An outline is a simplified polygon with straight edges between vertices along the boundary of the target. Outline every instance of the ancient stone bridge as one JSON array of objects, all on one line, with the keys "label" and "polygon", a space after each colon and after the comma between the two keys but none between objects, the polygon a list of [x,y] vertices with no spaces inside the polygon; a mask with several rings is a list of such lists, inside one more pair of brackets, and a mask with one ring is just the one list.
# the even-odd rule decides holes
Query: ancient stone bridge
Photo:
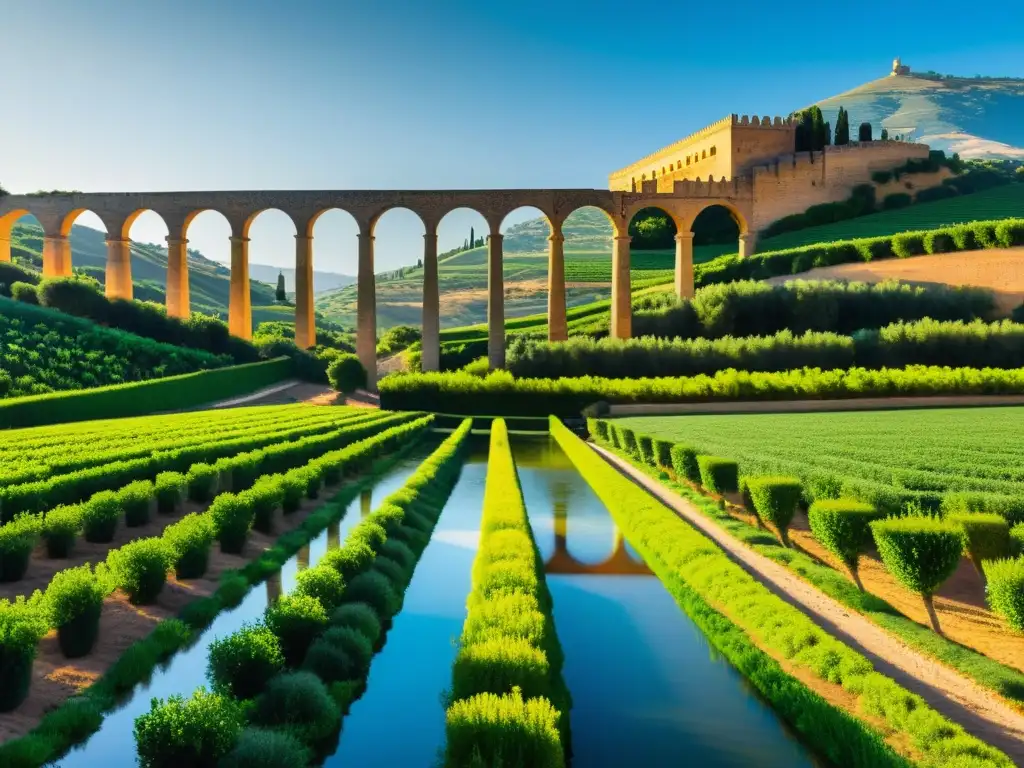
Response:
[{"label": "ancient stone bridge", "polygon": [[635,192],[582,189],[535,190],[285,191],[239,191],[10,195],[0,198],[0,261],[10,261],[10,231],[17,218],[32,213],[44,229],[43,266],[44,276],[71,275],[72,263],[69,234],[76,218],[86,210],[96,214],[106,226],[108,251],[106,290],[108,297],[132,298],[129,228],[140,214],[150,210],[161,216],[168,228],[167,313],[185,318],[190,312],[186,251],[188,226],[199,213],[212,209],[224,215],[231,227],[231,282],[228,325],[233,334],[248,339],[252,333],[248,259],[249,228],[258,214],[272,208],[288,214],[296,228],[296,343],[307,348],[315,343],[313,288],[313,228],[317,218],[330,209],[341,209],[352,215],[358,226],[357,315],[357,352],[372,377],[375,368],[376,326],[374,266],[374,228],[381,215],[394,208],[406,208],[416,213],[424,224],[423,370],[439,368],[439,301],[436,230],[443,216],[459,207],[478,211],[488,223],[488,297],[489,359],[492,367],[504,366],[504,300],[501,226],[507,214],[523,206],[535,207],[545,215],[550,227],[548,294],[549,337],[554,341],[567,338],[562,224],[573,211],[590,205],[606,213],[614,229],[611,332],[616,338],[630,337],[630,219],[642,208],[659,207],[672,217],[677,225],[675,286],[680,297],[693,295],[692,224],[699,213],[711,204],[730,208],[740,228],[740,255],[753,253],[756,237],[747,230],[752,217],[753,195],[748,181],[737,179],[730,181],[676,181],[672,192],[659,192],[652,181]]}]

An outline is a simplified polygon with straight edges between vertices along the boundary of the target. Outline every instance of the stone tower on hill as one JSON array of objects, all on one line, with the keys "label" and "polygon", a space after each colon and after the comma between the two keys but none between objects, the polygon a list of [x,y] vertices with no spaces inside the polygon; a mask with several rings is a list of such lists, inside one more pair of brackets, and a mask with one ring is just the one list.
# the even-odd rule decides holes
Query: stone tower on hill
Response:
[{"label": "stone tower on hill", "polygon": [[890,76],[905,76],[910,75],[910,67],[901,63],[900,57],[896,57],[893,62]]}]

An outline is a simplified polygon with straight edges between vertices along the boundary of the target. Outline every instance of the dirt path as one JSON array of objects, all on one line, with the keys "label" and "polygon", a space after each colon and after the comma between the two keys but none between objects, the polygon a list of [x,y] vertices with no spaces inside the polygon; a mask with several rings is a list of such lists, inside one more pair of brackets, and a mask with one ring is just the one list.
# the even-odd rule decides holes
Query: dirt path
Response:
[{"label": "dirt path", "polygon": [[731,558],[775,594],[801,610],[823,629],[868,658],[877,670],[923,698],[929,705],[976,737],[1002,750],[1018,765],[1024,765],[1024,717],[974,681],[935,660],[920,654],[864,617],[827,596],[779,564],[749,549],[703,515],[687,501],[602,448],[591,446],[608,462],[667,506],[721,547]]}]

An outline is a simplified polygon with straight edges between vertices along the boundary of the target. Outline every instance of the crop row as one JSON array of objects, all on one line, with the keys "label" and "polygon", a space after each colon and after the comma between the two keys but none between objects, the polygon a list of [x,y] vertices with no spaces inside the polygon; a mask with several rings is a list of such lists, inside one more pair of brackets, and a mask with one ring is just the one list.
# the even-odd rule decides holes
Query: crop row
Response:
[{"label": "crop row", "polygon": [[135,728],[138,755],[144,768],[175,768],[181,765],[251,765],[265,762],[268,751],[278,756],[276,764],[302,766],[333,751],[344,714],[364,688],[374,653],[380,649],[393,616],[401,609],[402,597],[458,475],[462,451],[470,426],[467,420],[422,464],[402,488],[386,498],[380,507],[353,528],[343,547],[328,551],[319,564],[299,573],[296,589],[267,608],[263,621],[246,625],[211,645],[207,673],[213,692],[200,689],[188,700],[178,697],[153,702],[150,712],[137,718]]},{"label": "crop row", "polygon": [[[181,611],[179,619],[168,619],[157,625],[150,635],[129,647],[99,681],[43,718],[33,733],[0,746],[0,765],[39,766],[54,760],[100,727],[105,713],[115,707],[136,685],[147,680],[155,666],[180,649],[189,646],[198,634],[208,627],[219,612],[238,605],[250,587],[279,571],[286,560],[345,510],[349,499],[357,497],[365,481],[347,486],[340,495],[346,499],[328,502],[304,519],[299,527],[280,537],[273,547],[238,571],[230,571],[221,576],[219,587],[212,595],[192,601]],[[80,626],[90,624],[90,608],[95,613],[95,595],[110,591],[110,571],[105,567],[88,576],[86,567],[67,571],[75,575],[63,586],[49,589],[46,594],[13,603],[0,602],[0,656],[15,663],[4,667],[4,674],[17,676],[19,653],[31,644],[31,638],[55,618],[78,618]],[[320,490],[316,477],[328,484],[355,473],[375,469],[375,460],[398,448],[401,453],[416,444],[433,419],[428,416],[413,422],[400,424],[347,447],[321,455],[287,475],[302,482],[307,496]],[[253,507],[253,521],[260,505],[279,495],[265,482],[262,489],[249,494],[222,494],[224,507],[236,509],[248,505]],[[289,482],[277,487],[281,495],[278,503],[283,512]],[[192,521],[214,512],[213,505],[204,515],[188,515]],[[202,536],[188,537],[194,546]],[[237,521],[245,513],[230,516]]]},{"label": "crop row", "polygon": [[[857,713],[883,725],[887,732],[902,732],[922,765],[1011,766],[1012,762],[1002,753],[970,735],[929,707],[925,701],[876,671],[868,660],[821,629],[799,610],[777,596],[727,557],[716,545],[604,461],[553,417],[551,432],[609,510],[619,528],[681,605],[726,657],[744,673],[778,712],[832,763],[859,766],[905,765],[872,725],[827,702],[783,670],[764,650],[784,658],[786,664],[826,686],[839,686]],[[712,466],[701,467],[710,474]]]},{"label": "crop row", "polygon": [[257,432],[247,437],[194,443],[177,449],[139,458],[117,461],[39,480],[0,489],[0,519],[8,520],[23,512],[44,512],[58,505],[78,503],[102,490],[112,490],[137,480],[151,480],[161,473],[169,471],[188,471],[197,463],[209,463],[259,450],[271,459],[277,451],[288,451],[290,443],[299,443],[312,453],[318,450],[329,450],[370,433],[381,425],[412,417],[408,414],[382,416],[375,414],[367,417],[357,416],[342,419],[338,425],[322,424],[323,432],[318,428],[304,427],[279,433]]},{"label": "crop row", "polygon": [[479,547],[474,563],[472,589],[467,604],[468,610],[453,670],[453,681],[447,713],[447,743],[444,765],[457,768],[480,765],[565,766],[571,741],[569,730],[570,696],[562,678],[563,656],[552,618],[552,601],[545,582],[543,566],[530,527],[504,421],[496,418],[492,424]]}]

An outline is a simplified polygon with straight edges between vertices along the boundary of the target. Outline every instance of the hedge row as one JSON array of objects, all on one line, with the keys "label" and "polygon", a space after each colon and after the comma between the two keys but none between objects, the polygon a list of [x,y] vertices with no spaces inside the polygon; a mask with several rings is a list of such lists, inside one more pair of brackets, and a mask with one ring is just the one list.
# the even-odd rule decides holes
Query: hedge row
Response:
[{"label": "hedge row", "polygon": [[143,415],[156,412],[190,408],[219,400],[247,394],[283,381],[293,375],[293,362],[287,358],[277,359],[146,381],[81,390],[51,393],[4,400],[0,401],[0,428],[22,427],[100,419]]},{"label": "hedge row", "polygon": [[1024,393],[1024,369],[954,368],[935,366],[909,366],[896,369],[866,370],[862,368],[827,370],[812,368],[773,373],[739,372],[731,369],[694,377],[621,379],[590,377],[547,379],[518,379],[506,371],[495,371],[484,378],[463,372],[394,374],[379,381],[382,408],[395,410],[414,409],[464,415],[578,416],[585,407],[599,403],[694,403],[724,401],[770,401],[954,395],[1003,395]]},{"label": "hedge row", "polygon": [[905,258],[917,255],[996,248],[1005,248],[1024,245],[1024,219],[1007,219],[966,223],[944,228],[904,233],[889,236],[841,241],[770,252],[759,253],[742,260],[736,255],[721,257],[694,267],[696,285],[704,285],[750,279],[762,280],[770,277],[797,274],[813,268],[891,258]]},{"label": "hedge row", "polygon": [[569,713],[572,701],[562,678],[563,655],[553,623],[551,598],[546,586],[543,565],[531,531],[503,419],[492,422],[479,549],[473,564],[473,585],[468,601],[467,615],[453,669],[453,681],[446,714],[445,765],[453,768],[481,765],[527,765],[542,768],[567,765],[570,746]]},{"label": "hedge row", "polygon": [[[1002,753],[968,734],[930,708],[923,700],[874,670],[869,661],[820,629],[799,610],[778,597],[730,560],[719,548],[642,489],[617,472],[553,417],[550,431],[609,510],[620,529],[683,608],[727,658],[745,674],[769,702],[817,750],[833,763],[856,766],[906,765],[883,740],[883,736],[870,725],[842,709],[833,706],[784,671],[755,642],[785,656],[790,664],[828,683],[840,685],[856,704],[856,711],[883,722],[888,730],[904,733],[916,758],[926,765],[1012,766],[1012,762]],[[729,619],[712,608],[712,604],[728,611]]]},{"label": "hedge row", "polygon": [[1017,368],[1024,366],[1024,325],[1007,320],[986,325],[982,320],[943,322],[927,319],[912,323],[899,323],[876,330],[866,330],[851,337],[828,332],[807,332],[799,336],[788,330],[771,335],[736,338],[669,340],[650,337],[626,339],[576,337],[565,342],[519,341],[509,350],[508,371],[520,378],[543,378],[593,376],[621,378],[709,375],[724,369],[766,372],[777,372],[801,368],[843,369],[857,366],[870,369],[924,365],[971,367]]},{"label": "hedge row", "polygon": [[[413,424],[403,424],[346,447],[330,457],[323,456],[321,467],[340,467],[343,475],[369,471],[364,479],[345,486],[339,494],[303,520],[299,527],[280,537],[274,546],[239,570],[225,572],[221,578],[221,585],[212,596],[192,601],[180,613],[178,618],[163,621],[145,638],[131,645],[103,676],[80,695],[69,700],[45,716],[37,727],[24,737],[0,745],[0,764],[21,768],[35,768],[57,760],[75,745],[84,742],[101,726],[105,714],[115,709],[136,686],[148,680],[156,667],[181,649],[186,648],[210,625],[221,611],[238,606],[251,587],[279,571],[286,561],[336,519],[343,515],[349,504],[379,476],[416,445],[419,440],[409,437]],[[12,619],[40,621],[40,613],[22,602],[12,604],[0,601],[0,623],[5,633],[14,626]],[[429,415],[414,433],[421,436],[432,421]],[[397,454],[382,458],[386,452],[398,448]]]},{"label": "hedge row", "polygon": [[[390,495],[375,512],[354,527],[343,548],[329,551],[319,564],[300,573],[295,591],[267,608],[263,622],[249,625],[211,644],[208,669],[213,696],[200,689],[188,703],[174,697],[166,702],[153,700],[150,712],[136,719],[135,734],[140,763],[148,768],[222,764],[247,765],[261,756],[253,734],[284,730],[292,737],[288,765],[305,765],[314,754],[321,759],[333,749],[342,719],[355,696],[364,689],[374,651],[383,645],[383,628],[401,608],[401,598],[460,471],[462,450],[471,425],[466,421],[423,463],[400,490]],[[211,718],[203,715],[210,707],[228,716]]]}]

